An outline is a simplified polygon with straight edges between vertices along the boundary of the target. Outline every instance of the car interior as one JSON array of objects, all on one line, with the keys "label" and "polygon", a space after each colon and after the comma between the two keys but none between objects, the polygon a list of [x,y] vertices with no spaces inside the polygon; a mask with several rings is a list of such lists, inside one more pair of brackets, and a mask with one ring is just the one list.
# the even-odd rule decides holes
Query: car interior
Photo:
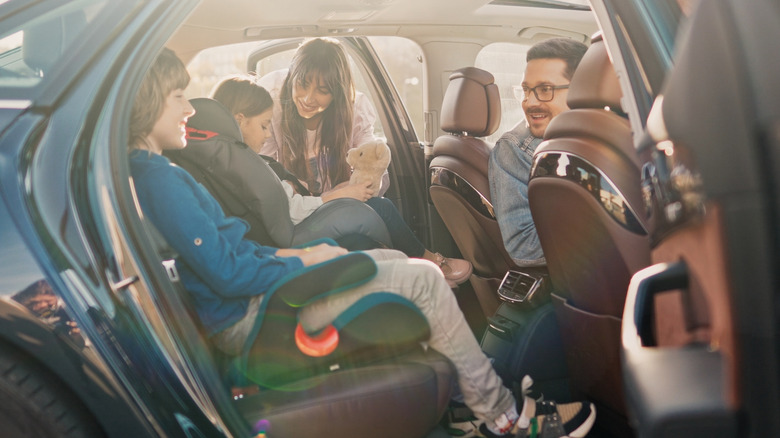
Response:
[{"label": "car interior", "polygon": [[[396,92],[379,87],[376,83],[386,79],[365,55],[365,39],[348,37],[341,39],[348,49],[378,112],[382,130],[395,156],[428,163],[423,175],[402,176],[409,171],[402,158],[390,168],[392,184],[387,196],[395,201],[411,223],[421,222],[407,193],[406,180],[422,177],[422,187],[430,187],[413,194],[430,206],[421,219],[430,223],[418,233],[443,251],[469,260],[475,268],[470,283],[454,291],[485,351],[492,358],[507,387],[517,387],[524,374],[532,374],[538,394],[564,401],[586,396],[607,413],[599,418],[599,429],[608,436],[631,436],[620,386],[619,331],[622,306],[630,273],[649,264],[649,257],[627,256],[631,263],[623,275],[605,287],[598,280],[612,276],[610,263],[622,259],[619,251],[627,238],[613,236],[618,250],[591,247],[584,243],[582,251],[589,252],[595,268],[601,266],[603,273],[570,291],[567,277],[567,267],[562,267],[548,278],[546,266],[517,268],[504,248],[493,212],[488,185],[487,160],[494,141],[487,138],[498,131],[502,117],[502,92],[491,71],[473,66],[475,52],[441,58],[438,46],[444,42],[417,39],[428,59],[423,68],[434,70],[441,79],[440,103],[436,103],[437,86],[428,83],[425,117],[426,127],[420,136],[397,128],[410,123],[406,114],[397,114]],[[614,166],[628,175],[617,181],[622,184],[638,183],[638,165],[626,117],[621,113],[619,88],[604,47],[597,39],[587,57],[592,58],[580,82],[581,98],[571,106],[586,114],[581,117],[610,118],[606,125],[592,125],[593,131],[603,132],[607,139],[590,147],[595,165]],[[286,392],[287,401],[261,390],[262,396],[245,396],[237,402],[240,410],[251,423],[259,418],[257,406],[266,406],[265,397],[272,397],[278,404],[262,413],[305,435],[300,421],[307,416],[326,415],[315,408],[303,410],[298,403],[312,397],[342,397],[344,401],[361,393],[360,385],[337,388],[325,383],[307,384],[305,392]],[[416,412],[418,428],[409,436],[418,436],[422,430],[442,433],[438,424],[444,408],[439,397],[449,392],[451,372],[445,365],[442,372],[429,364],[426,372],[439,382],[422,392],[394,394],[401,399],[410,395],[440,402],[430,404],[431,411]],[[618,199],[609,198],[604,205],[588,191],[584,201],[596,217],[582,226],[601,223],[605,237],[636,230],[624,230],[627,214],[619,211]],[[562,29],[524,29],[528,44],[550,37],[564,35],[587,42],[595,29],[586,23],[581,34]],[[502,300],[497,291],[511,282],[540,289],[533,299],[517,302]],[[360,416],[345,408],[345,418],[357,428],[341,430],[339,436],[361,436],[361,418],[371,418],[364,425],[376,427],[372,436],[379,436],[375,415],[362,410]],[[379,365],[346,367],[343,371],[314,375],[313,379],[353,379]],[[187,60],[190,42],[184,39],[192,30],[187,23],[168,43]],[[374,383],[379,386],[407,378],[406,363],[396,364],[397,370]],[[600,335],[588,339],[576,336],[579,330],[596,322]],[[550,196],[543,180],[537,190],[543,205],[560,205],[549,202]],[[260,67],[262,49],[250,54],[249,68]],[[612,164],[613,155],[598,161],[609,150],[623,159],[622,164]],[[511,84],[503,83],[504,100],[511,96]],[[267,47],[292,50],[296,46],[284,43]],[[556,290],[560,304],[551,304],[550,290]],[[579,364],[582,355],[596,358],[593,363]],[[384,415],[393,414],[400,406],[389,405]],[[261,33],[276,37],[274,29],[262,29]],[[561,225],[559,220],[548,222],[551,230]],[[527,275],[530,285],[516,279]],[[576,300],[594,293],[598,298]],[[549,214],[540,206],[538,215]],[[617,251],[618,256],[599,257]],[[578,373],[570,374],[573,362]],[[640,238],[647,246],[645,231]],[[189,23],[197,23],[200,12]],[[620,130],[611,133],[613,124]],[[615,198],[623,195],[617,188]],[[599,176],[599,167],[591,171]],[[574,316],[565,312],[574,308]]]},{"label": "car interior", "polygon": [[456,244],[462,256],[474,266],[471,283],[486,318],[494,314],[500,303],[496,291],[505,274],[515,266],[504,246],[493,209],[488,179],[488,159],[492,145],[483,138],[494,133],[498,128],[501,117],[500,94],[492,74],[476,67],[465,67],[451,73],[442,104],[440,127],[447,133],[435,140],[433,146],[433,157],[429,165],[430,173],[430,198]]},{"label": "car interior", "polygon": [[650,265],[649,226],[645,218],[640,179],[640,162],[633,145],[630,126],[620,106],[621,90],[600,33],[593,40],[572,78],[567,101],[569,108],[551,121],[534,156],[535,166],[529,182],[528,192],[530,208],[545,256],[554,291],[552,296],[569,367],[572,388],[602,403],[600,414],[605,415],[613,412],[622,418],[627,415],[623,397],[620,361],[620,329],[626,293],[632,274]]},{"label": "car interior", "polygon": [[[598,414],[591,438],[775,436],[780,426],[774,410],[780,403],[776,284],[780,242],[777,231],[780,91],[774,49],[759,29],[778,35],[777,6],[766,0],[737,8],[728,0],[662,2],[665,6],[624,1],[483,0],[344,0],[264,4],[235,0],[228,9],[219,0],[204,0],[176,28],[152,27],[155,39],[142,45],[172,48],[186,64],[198,88],[198,115],[232,120],[208,107],[208,87],[227,75],[267,72],[284,64],[300,42],[309,37],[336,37],[348,51],[362,92],[369,96],[378,114],[376,130],[392,149],[391,186],[387,194],[427,248],[470,261],[475,269],[469,281],[452,289],[469,325],[506,386],[516,390],[526,373],[534,378],[533,396],[564,402],[585,399],[597,405]],[[261,424],[273,423],[273,436],[406,437],[444,438],[460,434],[450,427],[456,373],[449,359],[424,345],[428,324],[412,304],[383,293],[343,314],[321,335],[305,334],[297,323],[299,311],[317,297],[360,284],[377,269],[364,255],[354,252],[275,285],[240,357],[225,357],[209,340],[177,277],[173,252],[139,209],[125,161],[116,158],[125,127],[112,119],[130,109],[105,110],[99,103],[90,107],[97,133],[75,155],[81,163],[108,163],[104,172],[86,182],[69,167],[76,191],[98,180],[117,190],[71,209],[100,216],[99,231],[70,233],[92,243],[109,233],[104,251],[117,254],[103,271],[123,306],[115,323],[134,334],[145,333],[167,354],[178,393],[189,395],[221,417],[208,419],[237,435],[262,433]],[[530,208],[547,262],[546,266],[517,267],[503,246],[488,185],[488,157],[497,137],[523,117],[511,89],[521,81],[527,49],[536,42],[561,35],[589,45],[571,81],[566,110],[550,123],[536,152],[529,187]],[[45,79],[73,67],[59,61],[96,12],[85,14],[78,10],[26,29],[18,57],[48,90],[58,90]],[[261,243],[294,246],[310,242],[276,214],[253,217],[225,189],[220,196],[226,209],[257,223]],[[129,97],[131,87],[118,84],[100,87],[100,98]],[[172,154],[171,158],[209,184],[203,168],[189,167],[184,154]],[[667,18],[676,28],[647,30],[648,16]],[[382,38],[401,38],[412,45],[390,52]],[[27,159],[43,170],[56,156],[39,157],[33,150]],[[114,281],[113,270],[133,272],[135,284]],[[122,66],[120,79],[142,77],[139,67]],[[45,225],[51,228],[77,227],[69,216]],[[279,191],[268,190],[269,202],[284,211]],[[70,101],[57,95],[41,114]],[[197,119],[192,128],[224,131]],[[264,186],[276,178],[269,173],[251,183]],[[127,49],[121,53],[147,63],[152,60]],[[401,64],[413,65],[414,74],[399,74]],[[94,138],[118,147],[94,147]],[[157,358],[138,358],[140,369]],[[241,138],[234,125],[224,135]],[[371,236],[381,246],[386,236]]]}]

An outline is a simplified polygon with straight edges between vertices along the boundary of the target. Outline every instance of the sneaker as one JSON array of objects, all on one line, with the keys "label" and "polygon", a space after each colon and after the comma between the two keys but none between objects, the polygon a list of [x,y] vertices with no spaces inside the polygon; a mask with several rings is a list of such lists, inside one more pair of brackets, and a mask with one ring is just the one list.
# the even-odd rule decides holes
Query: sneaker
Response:
[{"label": "sneaker", "polygon": [[493,434],[484,424],[480,426],[480,433],[487,438],[584,438],[595,424],[596,412],[595,406],[589,402],[577,402],[562,404],[558,404],[552,401],[537,401],[528,396],[532,382],[530,376],[525,376],[522,382],[523,394],[523,406],[518,420],[513,429],[508,434],[502,435]]},{"label": "sneaker", "polygon": [[482,421],[476,418],[468,407],[464,403],[454,400],[450,400],[447,410],[441,422],[448,435],[453,438],[470,438],[479,436],[479,427]]},{"label": "sneaker", "polygon": [[433,261],[439,266],[449,286],[453,288],[463,283],[469,279],[473,271],[473,267],[471,263],[465,260],[445,257],[439,253],[435,253]]}]

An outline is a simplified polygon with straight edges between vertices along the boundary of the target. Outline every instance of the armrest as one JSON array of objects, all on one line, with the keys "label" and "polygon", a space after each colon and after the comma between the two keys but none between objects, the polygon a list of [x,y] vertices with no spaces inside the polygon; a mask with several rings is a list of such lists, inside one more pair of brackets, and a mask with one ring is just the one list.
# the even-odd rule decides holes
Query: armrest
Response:
[{"label": "armrest", "polygon": [[338,246],[338,243],[334,239],[325,237],[324,238],[320,238],[312,240],[302,244],[292,246],[292,248],[302,248],[309,247],[324,243],[333,246]]}]

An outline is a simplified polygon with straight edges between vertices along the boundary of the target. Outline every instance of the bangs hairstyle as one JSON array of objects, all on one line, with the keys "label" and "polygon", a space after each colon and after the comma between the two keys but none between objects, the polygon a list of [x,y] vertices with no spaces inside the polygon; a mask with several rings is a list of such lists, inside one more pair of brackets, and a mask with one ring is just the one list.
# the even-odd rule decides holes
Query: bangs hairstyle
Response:
[{"label": "bangs hairstyle", "polygon": [[145,76],[138,91],[131,113],[129,145],[133,146],[144,142],[162,113],[165,105],[165,101],[171,92],[177,89],[185,89],[190,81],[190,77],[183,63],[172,50],[164,48],[150,67]]},{"label": "bangs hairstyle", "polygon": [[296,52],[291,62],[290,68],[280,91],[280,101],[282,109],[281,122],[281,144],[279,150],[280,161],[295,174],[309,183],[312,179],[312,174],[306,161],[306,131],[303,118],[299,114],[291,96],[294,85],[306,86],[308,80],[319,80],[332,96],[332,101],[323,114],[320,126],[320,149],[317,154],[317,160],[323,184],[322,190],[326,190],[349,178],[349,167],[346,163],[346,152],[350,145],[353,120],[353,108],[355,96],[355,90],[348,58],[340,42],[331,38],[317,38],[304,42]]},{"label": "bangs hairstyle", "polygon": [[221,103],[234,115],[242,114],[246,117],[254,117],[266,111],[272,107],[273,101],[268,91],[256,83],[253,77],[244,75],[236,75],[238,76],[229,77],[220,82],[212,92],[211,97]]}]

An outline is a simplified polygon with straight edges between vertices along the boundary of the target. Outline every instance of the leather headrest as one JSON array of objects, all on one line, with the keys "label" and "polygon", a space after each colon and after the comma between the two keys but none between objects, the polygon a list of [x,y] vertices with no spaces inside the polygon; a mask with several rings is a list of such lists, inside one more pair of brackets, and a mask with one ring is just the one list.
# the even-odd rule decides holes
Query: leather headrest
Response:
[{"label": "leather headrest", "polygon": [[222,135],[230,137],[236,140],[243,141],[241,132],[238,123],[230,112],[222,103],[210,98],[194,98],[189,101],[197,112],[187,120],[187,136],[188,140],[204,140],[217,135]]},{"label": "leather headrest", "polygon": [[622,94],[617,76],[609,57],[604,43],[599,33],[593,38],[590,46],[581,60],[572,78],[568,94],[567,103],[570,108],[603,108],[607,106],[614,110],[623,111],[620,101]]},{"label": "leather headrest", "polygon": [[83,9],[33,25],[24,31],[22,47],[23,60],[30,68],[40,71],[45,75],[55,63],[61,62],[66,51],[75,40],[75,37],[86,27],[86,19]]},{"label": "leather headrest", "polygon": [[456,70],[449,76],[450,81],[443,98],[440,121],[442,130],[452,133],[460,134],[464,132],[471,136],[481,137],[490,135],[498,129],[501,117],[501,108],[498,88],[491,73],[474,67],[467,67]]}]

